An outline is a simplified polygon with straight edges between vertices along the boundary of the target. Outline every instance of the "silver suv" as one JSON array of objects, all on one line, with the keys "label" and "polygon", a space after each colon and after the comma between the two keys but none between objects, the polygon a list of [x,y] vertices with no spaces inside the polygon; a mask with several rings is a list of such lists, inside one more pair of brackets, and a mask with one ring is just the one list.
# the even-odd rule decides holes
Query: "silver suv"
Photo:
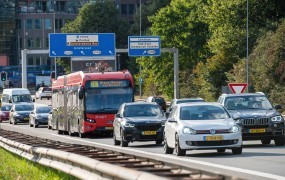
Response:
[{"label": "silver suv", "polygon": [[237,122],[242,128],[242,136],[243,140],[261,140],[262,144],[270,144],[271,140],[274,140],[276,146],[284,146],[285,142],[284,135],[284,120],[280,113],[276,110],[283,108],[280,104],[273,107],[266,96],[263,93],[259,92],[257,93],[252,93],[230,94],[223,94],[219,97],[218,102],[222,104],[229,112]]}]

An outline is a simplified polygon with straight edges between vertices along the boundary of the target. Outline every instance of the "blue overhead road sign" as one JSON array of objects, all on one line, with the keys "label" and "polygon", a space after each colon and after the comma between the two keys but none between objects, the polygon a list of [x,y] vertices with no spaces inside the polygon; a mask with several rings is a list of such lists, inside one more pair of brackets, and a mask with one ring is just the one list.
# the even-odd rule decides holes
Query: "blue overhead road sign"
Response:
[{"label": "blue overhead road sign", "polygon": [[161,53],[160,46],[160,37],[158,36],[129,36],[128,39],[128,55],[131,56],[160,56],[160,51]]},{"label": "blue overhead road sign", "polygon": [[115,34],[113,33],[72,33],[67,34],[61,33],[51,33],[49,36],[50,41],[49,50],[49,56],[52,57],[63,57],[86,56],[114,56],[116,55],[115,48]]}]

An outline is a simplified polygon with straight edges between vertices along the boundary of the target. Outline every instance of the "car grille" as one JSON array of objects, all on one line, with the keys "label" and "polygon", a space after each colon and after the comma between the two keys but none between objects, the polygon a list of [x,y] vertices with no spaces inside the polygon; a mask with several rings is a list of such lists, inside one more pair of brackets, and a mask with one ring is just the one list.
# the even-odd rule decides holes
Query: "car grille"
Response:
[{"label": "car grille", "polygon": [[[192,146],[218,146],[231,145],[235,144],[239,141],[238,140],[234,141],[236,140],[224,140],[220,141],[192,141]],[[188,144],[187,141],[186,143]]]},{"label": "car grille", "polygon": [[161,124],[160,123],[158,124],[136,124],[135,126],[138,130],[143,131],[155,131],[159,129],[160,127],[161,129]]},{"label": "car grille", "polygon": [[[229,129],[215,129],[215,134],[221,134],[230,133]],[[199,134],[212,134],[211,131],[212,130],[196,130],[196,133]]]},{"label": "car grille", "polygon": [[246,118],[248,119],[243,119],[242,122],[243,125],[268,125],[270,122],[270,118]]}]

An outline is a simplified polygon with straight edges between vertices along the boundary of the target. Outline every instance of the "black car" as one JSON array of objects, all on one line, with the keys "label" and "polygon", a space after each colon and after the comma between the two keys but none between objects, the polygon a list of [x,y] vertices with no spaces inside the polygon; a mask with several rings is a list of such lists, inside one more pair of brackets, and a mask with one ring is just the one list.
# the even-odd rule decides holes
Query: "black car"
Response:
[{"label": "black car", "polygon": [[259,92],[257,93],[252,93],[230,94],[224,94],[219,97],[218,102],[222,104],[229,112],[237,122],[242,128],[242,136],[243,140],[261,140],[262,144],[270,144],[271,140],[274,140],[276,146],[284,146],[285,142],[284,133],[284,120],[281,114],[276,110],[283,108],[280,104],[273,107],[266,96],[263,93]]},{"label": "black car", "polygon": [[35,127],[35,128],[39,126],[40,125],[48,125],[48,116],[51,110],[51,107],[49,106],[35,106],[34,110],[30,113],[29,118],[29,123],[30,127]]},{"label": "black car", "polygon": [[146,101],[147,102],[155,102],[161,107],[163,111],[166,111],[166,102],[164,98],[159,96],[151,96],[147,98]]},{"label": "black car", "polygon": [[155,141],[157,145],[163,143],[163,132],[166,119],[165,115],[161,109],[158,104],[154,103],[144,102],[132,102],[130,103],[126,103],[122,104],[118,112],[115,116],[115,119],[113,123],[114,127],[113,137],[114,139],[114,145],[120,145],[125,148],[130,142],[137,141]]}]

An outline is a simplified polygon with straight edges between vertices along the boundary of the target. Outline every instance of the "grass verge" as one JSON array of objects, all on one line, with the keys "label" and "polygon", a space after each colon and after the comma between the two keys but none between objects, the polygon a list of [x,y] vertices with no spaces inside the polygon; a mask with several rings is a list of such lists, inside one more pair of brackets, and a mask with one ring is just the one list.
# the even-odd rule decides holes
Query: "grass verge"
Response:
[{"label": "grass verge", "polygon": [[0,179],[3,180],[11,180],[9,179],[18,180],[71,180],[76,180],[77,178],[54,169],[43,166],[30,161],[23,158],[17,155],[11,153],[0,147]]}]

